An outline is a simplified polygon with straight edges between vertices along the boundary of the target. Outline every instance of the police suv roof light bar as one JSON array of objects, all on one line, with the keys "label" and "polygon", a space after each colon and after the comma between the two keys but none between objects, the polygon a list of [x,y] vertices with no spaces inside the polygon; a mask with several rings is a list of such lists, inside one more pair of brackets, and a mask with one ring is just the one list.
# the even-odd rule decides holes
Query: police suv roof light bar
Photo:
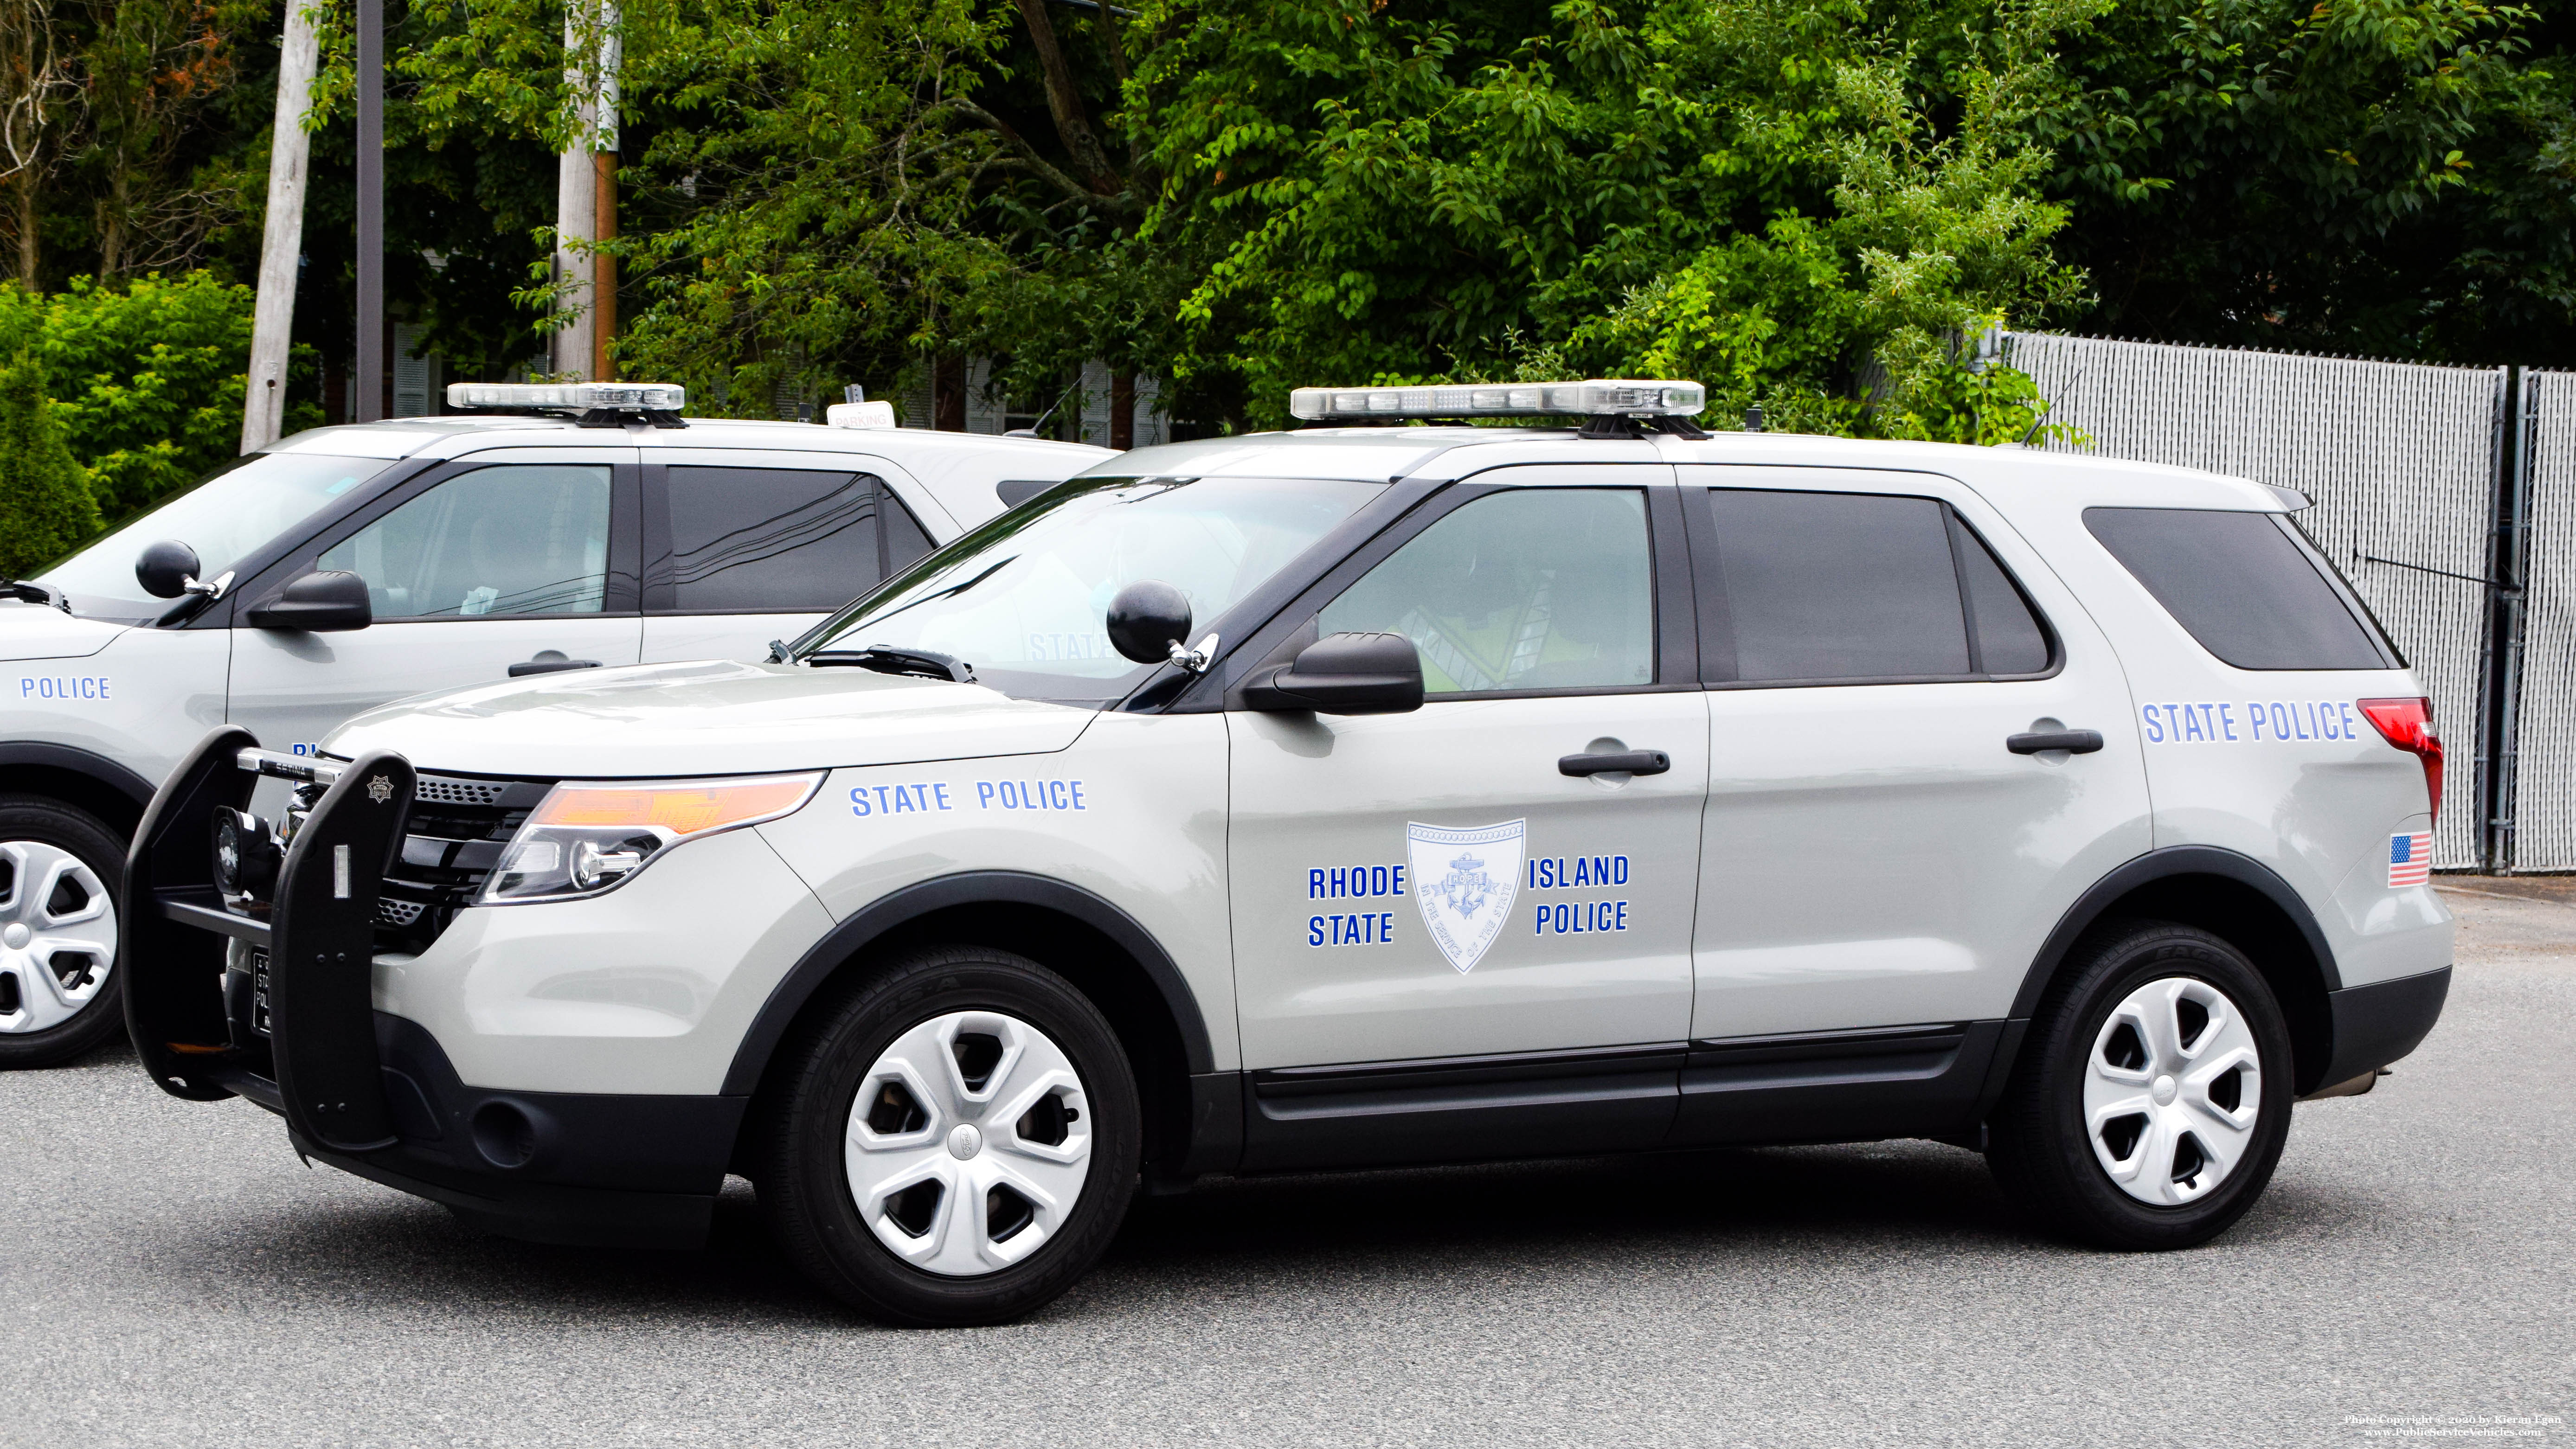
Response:
[{"label": "police suv roof light bar", "polygon": [[1683,380],[1597,379],[1567,382],[1295,389],[1288,408],[1293,416],[1309,422],[1388,423],[1457,418],[1574,415],[1598,421],[1616,420],[1612,426],[1599,428],[1587,422],[1585,432],[1636,437],[1640,419],[1656,430],[1698,434],[1698,428],[1687,420],[1705,408],[1705,389],[1700,383]]},{"label": "police suv roof light bar", "polygon": [[611,428],[639,422],[662,428],[685,427],[680,415],[686,404],[686,388],[670,384],[588,382],[584,383],[458,383],[448,386],[448,406],[460,410],[499,409],[571,416],[580,426]]}]

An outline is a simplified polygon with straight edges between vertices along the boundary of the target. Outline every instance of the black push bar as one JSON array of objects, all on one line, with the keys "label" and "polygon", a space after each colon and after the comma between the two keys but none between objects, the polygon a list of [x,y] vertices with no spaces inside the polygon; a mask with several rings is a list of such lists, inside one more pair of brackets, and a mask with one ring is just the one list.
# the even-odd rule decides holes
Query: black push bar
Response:
[{"label": "black push bar", "polygon": [[[415,772],[401,755],[379,750],[343,766],[289,840],[271,902],[228,898],[216,882],[213,843],[216,811],[243,809],[263,772],[323,783],[334,766],[261,755],[250,732],[228,725],[207,735],[153,798],[130,851],[121,906],[120,971],[126,973],[127,1023],[145,1067],[164,1090],[194,1101],[244,1094],[280,1110],[295,1133],[325,1149],[362,1153],[397,1141],[382,1085],[372,1002],[373,934],[381,882],[401,842],[416,789]],[[246,976],[264,993],[265,1033],[225,991]],[[233,971],[228,942],[240,942],[253,964],[251,972]]]}]

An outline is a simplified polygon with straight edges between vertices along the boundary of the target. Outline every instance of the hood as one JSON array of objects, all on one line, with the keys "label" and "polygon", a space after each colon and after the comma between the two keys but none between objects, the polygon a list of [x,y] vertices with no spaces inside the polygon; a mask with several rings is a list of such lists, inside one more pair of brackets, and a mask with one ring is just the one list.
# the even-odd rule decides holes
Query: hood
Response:
[{"label": "hood", "polygon": [[325,751],[348,759],[377,748],[395,750],[424,770],[545,778],[639,778],[745,774],[1054,752],[1068,748],[1095,716],[1095,710],[1011,698],[981,686],[844,669],[713,661],[574,671],[400,701],[357,716],[325,738]]},{"label": "hood", "polygon": [[12,602],[0,604],[0,661],[13,661],[85,657],[96,653],[131,626],[78,617],[46,605]]}]

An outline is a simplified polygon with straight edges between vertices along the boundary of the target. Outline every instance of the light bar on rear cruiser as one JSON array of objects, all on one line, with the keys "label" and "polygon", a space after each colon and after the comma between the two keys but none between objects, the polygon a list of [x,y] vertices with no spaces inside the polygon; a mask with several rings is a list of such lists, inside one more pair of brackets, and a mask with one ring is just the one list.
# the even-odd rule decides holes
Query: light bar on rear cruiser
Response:
[{"label": "light bar on rear cruiser", "polygon": [[1568,415],[1644,417],[1697,415],[1705,406],[1705,388],[1695,381],[1597,379],[1567,382],[1295,389],[1288,408],[1295,418],[1310,421],[1382,421],[1391,419],[1496,416]]},{"label": "light bar on rear cruiser", "polygon": [[602,409],[676,413],[686,408],[686,392],[683,386],[669,384],[589,382],[585,383],[454,383],[447,390],[448,405],[456,409],[510,408],[587,411]]}]

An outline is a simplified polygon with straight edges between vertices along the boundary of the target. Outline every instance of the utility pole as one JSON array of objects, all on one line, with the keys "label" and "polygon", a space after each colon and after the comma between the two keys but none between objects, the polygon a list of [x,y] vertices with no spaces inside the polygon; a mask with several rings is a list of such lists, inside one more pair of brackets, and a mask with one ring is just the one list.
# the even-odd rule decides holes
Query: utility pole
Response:
[{"label": "utility pole", "polygon": [[621,14],[614,0],[578,0],[567,8],[565,81],[574,105],[575,129],[560,156],[556,264],[558,278],[566,284],[558,305],[572,319],[554,333],[552,371],[596,381],[610,378],[609,349],[615,330],[615,264],[595,246],[616,237],[615,169],[617,160]]},{"label": "utility pole", "polygon": [[301,238],[310,146],[305,124],[318,65],[318,31],[307,0],[288,0],[276,95],[268,194],[240,448],[245,455],[274,442],[281,434],[294,308],[302,251]]},{"label": "utility pole", "polygon": [[384,415],[383,387],[385,367],[383,273],[383,0],[357,0],[356,67],[357,103],[356,186],[356,333],[357,359],[352,378],[355,421],[376,421]]}]

